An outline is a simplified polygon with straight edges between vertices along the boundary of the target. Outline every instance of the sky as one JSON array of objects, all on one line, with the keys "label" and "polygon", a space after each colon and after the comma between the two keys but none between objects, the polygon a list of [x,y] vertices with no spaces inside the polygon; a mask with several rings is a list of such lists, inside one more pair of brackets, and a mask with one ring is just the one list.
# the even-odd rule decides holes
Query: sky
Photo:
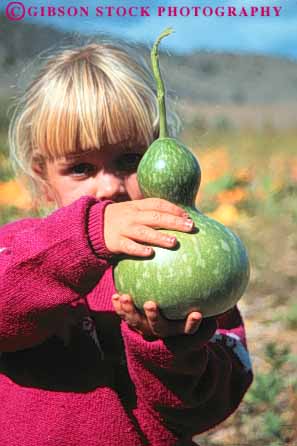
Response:
[{"label": "sky", "polygon": [[[112,36],[150,45],[164,28],[170,26],[174,28],[175,34],[162,43],[164,49],[180,52],[190,52],[194,50],[202,50],[220,52],[251,53],[272,55],[297,59],[297,2],[293,0],[118,0],[50,0],[20,0],[17,4],[8,0],[0,0],[0,10],[16,15],[26,12],[23,21],[53,26],[64,30],[86,34],[107,33]],[[79,12],[79,7],[88,7],[88,16],[75,16],[67,15],[68,8],[72,8],[70,14],[74,14],[74,6]],[[47,6],[64,8],[64,15],[60,17],[56,16],[49,16]],[[269,11],[270,15],[261,16],[261,8],[267,8],[262,11]],[[102,16],[95,14],[98,7],[102,7]],[[117,7],[120,15],[126,10],[126,16],[116,16]],[[169,16],[175,6],[177,16]],[[215,11],[218,6],[219,15],[224,11],[225,15],[216,16]],[[228,16],[229,7],[236,16]],[[37,16],[29,17],[28,11],[31,6],[31,13]],[[113,7],[112,11],[108,17],[108,7]],[[141,6],[143,9],[145,16],[140,16]],[[135,16],[129,17],[129,7],[131,12]],[[162,16],[157,15],[162,7]],[[199,13],[196,17],[195,11]]]}]

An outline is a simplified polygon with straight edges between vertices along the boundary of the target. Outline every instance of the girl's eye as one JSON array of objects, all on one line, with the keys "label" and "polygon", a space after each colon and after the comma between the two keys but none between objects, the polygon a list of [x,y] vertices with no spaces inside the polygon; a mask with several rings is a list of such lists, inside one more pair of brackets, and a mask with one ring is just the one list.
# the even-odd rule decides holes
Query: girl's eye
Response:
[{"label": "girl's eye", "polygon": [[95,166],[89,163],[80,163],[75,165],[70,168],[70,172],[74,175],[79,176],[87,176],[92,174],[95,170]]},{"label": "girl's eye", "polygon": [[136,153],[126,153],[121,156],[116,162],[116,167],[118,170],[130,172],[136,171],[139,163],[143,155],[144,154]]}]

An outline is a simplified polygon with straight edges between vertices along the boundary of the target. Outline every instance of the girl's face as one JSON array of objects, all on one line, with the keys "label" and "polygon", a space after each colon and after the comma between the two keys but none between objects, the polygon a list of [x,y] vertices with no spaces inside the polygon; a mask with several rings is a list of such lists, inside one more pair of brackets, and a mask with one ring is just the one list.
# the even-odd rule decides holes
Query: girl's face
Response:
[{"label": "girl's face", "polygon": [[140,199],[143,198],[137,182],[136,171],[140,160],[145,150],[146,149],[128,150],[118,146],[110,146],[96,151],[96,149],[49,161],[46,163],[46,193],[48,201],[55,201],[58,207],[66,206],[84,195],[92,196],[98,199],[109,199],[116,202]]}]

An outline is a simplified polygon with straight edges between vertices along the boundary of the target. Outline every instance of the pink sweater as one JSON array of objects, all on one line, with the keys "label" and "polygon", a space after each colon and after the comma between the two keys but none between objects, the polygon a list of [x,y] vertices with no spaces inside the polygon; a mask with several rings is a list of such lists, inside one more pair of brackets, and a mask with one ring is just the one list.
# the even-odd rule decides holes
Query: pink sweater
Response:
[{"label": "pink sweater", "polygon": [[243,323],[237,307],[219,318],[204,319],[197,334],[190,336],[182,336],[148,342],[119,319],[111,306],[111,296],[115,292],[112,274],[112,264],[115,259],[107,249],[103,237],[103,213],[108,201],[99,202],[90,197],[84,197],[42,219],[30,218],[5,225],[0,232],[0,421],[0,446],[157,446],[190,445],[192,436],[207,430],[223,420],[236,409],[252,380],[252,374],[246,346]]}]

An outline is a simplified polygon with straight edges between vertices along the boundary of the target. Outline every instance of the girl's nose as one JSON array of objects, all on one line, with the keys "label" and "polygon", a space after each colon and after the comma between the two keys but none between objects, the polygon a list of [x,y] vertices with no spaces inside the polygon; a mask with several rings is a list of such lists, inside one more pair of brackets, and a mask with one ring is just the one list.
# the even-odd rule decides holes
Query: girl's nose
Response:
[{"label": "girl's nose", "polygon": [[99,174],[97,190],[96,197],[101,200],[106,199],[117,201],[121,201],[125,198],[127,194],[123,178],[120,177],[111,172],[104,172],[104,171]]}]

